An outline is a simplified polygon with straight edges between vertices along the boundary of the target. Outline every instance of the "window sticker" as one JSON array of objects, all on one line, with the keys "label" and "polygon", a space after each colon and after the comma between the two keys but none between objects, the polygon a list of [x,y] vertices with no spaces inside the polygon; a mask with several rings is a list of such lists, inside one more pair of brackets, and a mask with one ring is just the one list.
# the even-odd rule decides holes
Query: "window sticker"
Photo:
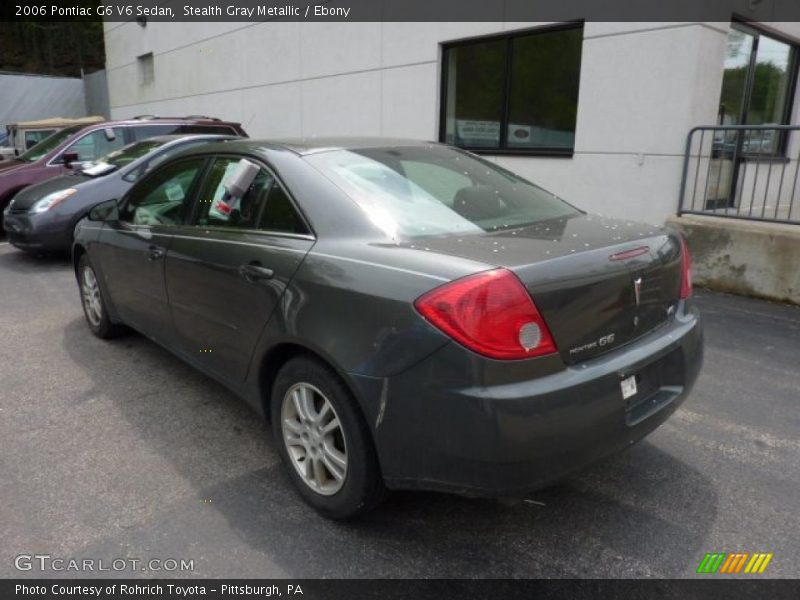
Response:
[{"label": "window sticker", "polygon": [[180,202],[184,200],[185,195],[182,187],[179,184],[173,183],[167,185],[165,190],[167,198],[171,202]]}]

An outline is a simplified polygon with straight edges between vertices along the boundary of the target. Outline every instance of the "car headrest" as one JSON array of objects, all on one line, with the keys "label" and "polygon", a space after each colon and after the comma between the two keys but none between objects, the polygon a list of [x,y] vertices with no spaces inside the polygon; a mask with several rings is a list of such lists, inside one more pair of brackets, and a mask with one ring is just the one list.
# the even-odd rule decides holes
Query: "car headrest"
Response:
[{"label": "car headrest", "polygon": [[495,218],[503,215],[504,205],[493,189],[489,186],[480,185],[461,188],[454,196],[453,205],[453,210],[462,216],[470,220],[479,220]]}]

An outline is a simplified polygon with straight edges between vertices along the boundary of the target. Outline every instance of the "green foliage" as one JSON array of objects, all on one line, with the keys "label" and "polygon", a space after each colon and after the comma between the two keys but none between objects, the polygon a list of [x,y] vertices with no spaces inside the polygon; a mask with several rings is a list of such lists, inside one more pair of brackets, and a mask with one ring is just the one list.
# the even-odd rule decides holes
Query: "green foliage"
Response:
[{"label": "green foliage", "polygon": [[[783,117],[784,102],[786,93],[787,73],[783,68],[772,63],[760,63],[755,66],[755,74],[748,112],[748,124],[780,123]],[[744,92],[748,70],[747,65],[737,68],[725,70],[721,96],[721,102],[725,108],[726,114],[736,115],[737,122],[740,117],[742,100]]]},{"label": "green foliage", "polygon": [[5,71],[68,76],[80,76],[82,70],[88,73],[104,68],[105,54],[102,22],[73,20],[61,22],[29,21],[0,21],[0,71]]}]

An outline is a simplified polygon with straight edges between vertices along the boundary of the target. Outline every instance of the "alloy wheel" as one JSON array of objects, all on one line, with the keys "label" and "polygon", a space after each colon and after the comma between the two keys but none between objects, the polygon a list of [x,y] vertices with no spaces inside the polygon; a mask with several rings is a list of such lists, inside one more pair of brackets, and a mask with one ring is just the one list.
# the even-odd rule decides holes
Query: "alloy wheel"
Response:
[{"label": "alloy wheel", "polygon": [[100,325],[103,315],[102,303],[99,286],[94,272],[92,268],[88,266],[83,269],[82,276],[81,287],[83,304],[87,318],[92,326],[96,327]]},{"label": "alloy wheel", "polygon": [[338,416],[333,406],[326,396],[316,387],[307,383],[297,383],[289,388],[283,398],[281,410],[281,429],[288,454],[291,462],[305,484],[314,491],[326,496],[335,494],[343,487],[347,473],[348,463],[346,439]]}]

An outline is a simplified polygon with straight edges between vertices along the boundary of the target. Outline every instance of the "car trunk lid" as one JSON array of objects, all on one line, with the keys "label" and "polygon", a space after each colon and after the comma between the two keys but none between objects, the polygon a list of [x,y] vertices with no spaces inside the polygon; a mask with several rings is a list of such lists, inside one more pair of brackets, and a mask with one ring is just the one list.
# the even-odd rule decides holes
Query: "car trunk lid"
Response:
[{"label": "car trunk lid", "polygon": [[467,236],[447,236],[414,241],[416,248],[479,260],[489,265],[508,268],[516,274],[530,293],[549,328],[565,363],[574,364],[597,356],[634,340],[666,323],[673,313],[679,296],[681,270],[680,243],[677,237],[656,228],[627,221],[583,214],[539,223],[518,229]]}]

